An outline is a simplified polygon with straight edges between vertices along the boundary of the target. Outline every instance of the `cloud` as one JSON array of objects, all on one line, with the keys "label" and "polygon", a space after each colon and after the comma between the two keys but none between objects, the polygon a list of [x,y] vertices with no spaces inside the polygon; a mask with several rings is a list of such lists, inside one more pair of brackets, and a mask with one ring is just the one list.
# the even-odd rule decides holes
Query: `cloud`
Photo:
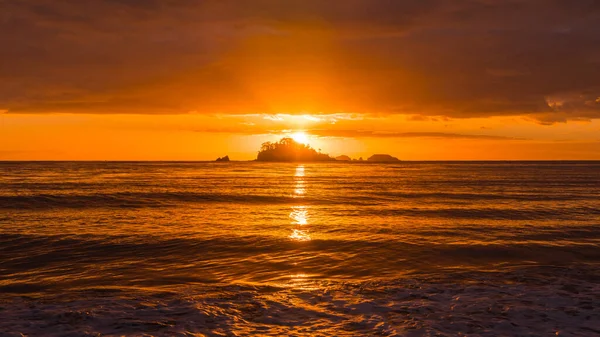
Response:
[{"label": "cloud", "polygon": [[541,124],[551,124],[559,122],[565,122],[569,120],[582,121],[587,121],[600,116],[600,100],[597,96],[600,89],[583,92],[570,92],[552,95],[546,97],[546,101],[551,110],[550,112],[533,115]]},{"label": "cloud", "polygon": [[374,115],[405,114],[416,116],[459,118],[524,115],[546,124],[564,121],[600,118],[597,101],[600,89],[600,0],[486,0],[454,1],[428,0],[391,1],[387,0],[290,0],[224,1],[45,0],[0,1],[0,106],[12,113],[47,113],[52,112],[97,113],[177,114],[195,111],[200,114],[331,114],[341,111]]},{"label": "cloud", "polygon": [[282,121],[285,119],[280,115],[265,115],[263,118],[263,119],[273,121]]},{"label": "cloud", "polygon": [[419,122],[424,121],[428,122],[432,121],[433,122],[444,121],[448,121],[452,120],[446,116],[436,116],[416,115],[411,115],[406,119],[409,121],[414,121]]},{"label": "cloud", "polygon": [[[359,138],[417,138],[450,139],[496,140],[526,140],[528,139],[493,135],[475,134],[452,133],[440,132],[400,132],[384,131],[362,130],[311,129],[310,129],[305,129],[304,132],[311,135],[319,137]],[[193,132],[206,133],[227,133],[245,135],[267,134],[278,135],[283,135],[295,132],[291,129],[270,129],[250,123],[241,123],[238,125],[234,125],[218,127],[210,127],[196,128],[192,130]]]},{"label": "cloud", "polygon": [[373,138],[437,138],[460,139],[500,140],[523,140],[525,139],[492,135],[470,134],[435,132],[387,132],[364,130],[310,130],[309,133],[315,135],[325,137],[345,137],[358,138],[362,137]]}]

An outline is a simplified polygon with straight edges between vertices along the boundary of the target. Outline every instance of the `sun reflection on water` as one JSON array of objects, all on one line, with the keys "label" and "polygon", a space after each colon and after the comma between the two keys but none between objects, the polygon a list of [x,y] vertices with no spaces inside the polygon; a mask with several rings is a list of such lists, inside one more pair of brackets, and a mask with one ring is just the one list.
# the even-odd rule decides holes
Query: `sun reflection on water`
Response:
[{"label": "sun reflection on water", "polygon": [[302,225],[307,225],[308,223],[308,207],[306,206],[292,206],[292,211],[289,216],[293,221],[293,224]]},{"label": "sun reflection on water", "polygon": [[296,188],[295,193],[295,197],[302,196],[305,192],[305,190],[303,186]]},{"label": "sun reflection on water", "polygon": [[295,187],[293,196],[296,197],[302,197],[305,193],[306,192],[304,179],[305,173],[304,166],[300,165],[295,168],[296,169],[294,177],[295,183]]},{"label": "sun reflection on water", "polygon": [[291,274],[289,283],[284,285],[289,287],[289,286],[293,287],[297,289],[309,290],[313,290],[318,289],[317,284],[313,281],[316,275],[312,274],[300,273],[295,274]]},{"label": "sun reflection on water", "polygon": [[[289,238],[295,241],[310,241],[311,239],[308,228],[305,227],[309,224],[308,206],[299,205],[297,206],[292,206],[289,216],[295,228],[292,228],[292,232],[289,236]],[[303,197],[306,192],[304,176],[305,176],[305,172],[304,165],[297,165],[294,177],[295,183],[294,192],[293,197]]]},{"label": "sun reflection on water", "polygon": [[297,229],[293,229],[292,232],[289,237],[290,238],[296,241],[310,241],[311,239],[310,235],[308,234],[308,230]]},{"label": "sun reflection on water", "polygon": [[297,183],[296,186],[294,193],[294,197],[302,197],[305,193],[305,189],[303,183]]}]

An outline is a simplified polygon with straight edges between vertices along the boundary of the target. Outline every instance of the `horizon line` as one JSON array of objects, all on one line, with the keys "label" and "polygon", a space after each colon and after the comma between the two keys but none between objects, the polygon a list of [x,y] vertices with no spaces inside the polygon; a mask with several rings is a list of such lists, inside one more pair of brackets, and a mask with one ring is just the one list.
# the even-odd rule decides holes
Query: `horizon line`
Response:
[{"label": "horizon line", "polygon": [[22,160],[0,159],[0,163],[16,163],[20,162],[24,163],[31,162],[54,162],[58,163],[62,162],[103,163],[107,162],[120,163],[140,163],[149,162],[178,163],[217,163],[221,164],[234,163],[244,163],[291,164],[335,163],[350,164],[364,163],[365,164],[396,164],[404,162],[478,162],[600,162],[600,159],[482,159],[441,160],[437,159],[413,160],[401,160],[392,162],[380,161],[357,160],[347,161],[340,160],[324,161],[300,161],[296,162],[290,161],[268,161],[246,160],[231,160],[228,162],[218,162],[214,160],[125,160],[103,160],[99,159],[81,160],[62,160],[42,159]]}]

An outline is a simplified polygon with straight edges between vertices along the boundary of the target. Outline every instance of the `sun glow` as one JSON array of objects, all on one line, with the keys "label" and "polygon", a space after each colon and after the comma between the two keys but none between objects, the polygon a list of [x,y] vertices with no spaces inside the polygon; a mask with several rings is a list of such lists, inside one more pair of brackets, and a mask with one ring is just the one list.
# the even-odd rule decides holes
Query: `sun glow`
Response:
[{"label": "sun glow", "polygon": [[296,132],[292,134],[291,137],[294,141],[299,142],[297,143],[307,144],[309,140],[309,138],[307,134],[303,132]]}]

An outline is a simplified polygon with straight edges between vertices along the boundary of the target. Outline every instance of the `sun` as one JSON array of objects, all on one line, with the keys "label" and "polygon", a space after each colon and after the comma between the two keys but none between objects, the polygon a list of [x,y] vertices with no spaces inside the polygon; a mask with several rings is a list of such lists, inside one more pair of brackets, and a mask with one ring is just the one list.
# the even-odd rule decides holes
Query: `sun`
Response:
[{"label": "sun", "polygon": [[291,137],[294,141],[299,142],[297,143],[307,144],[309,140],[309,138],[307,134],[303,132],[296,132],[292,134]]}]

